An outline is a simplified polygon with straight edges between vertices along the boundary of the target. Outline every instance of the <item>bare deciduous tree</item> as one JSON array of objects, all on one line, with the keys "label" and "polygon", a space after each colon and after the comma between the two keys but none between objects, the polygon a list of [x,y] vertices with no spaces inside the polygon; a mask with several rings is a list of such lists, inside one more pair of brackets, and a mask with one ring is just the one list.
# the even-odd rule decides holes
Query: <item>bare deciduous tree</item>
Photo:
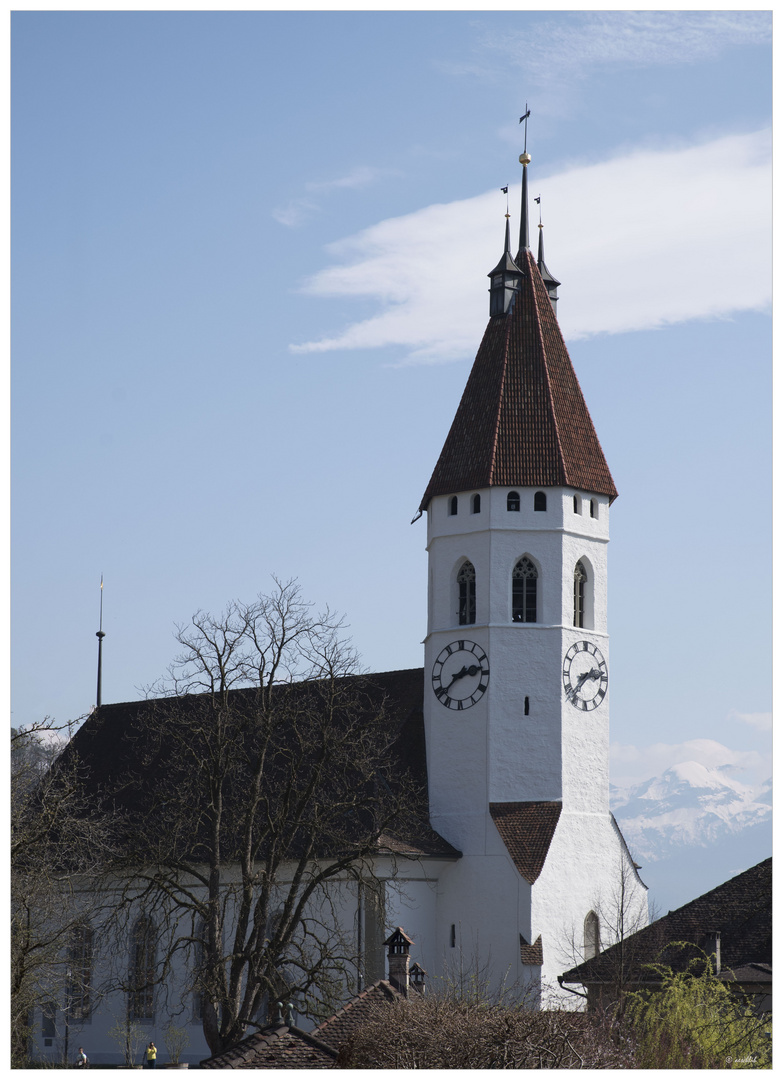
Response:
[{"label": "bare deciduous tree", "polygon": [[31,1019],[39,1009],[58,1010],[67,1029],[70,1007],[77,1002],[82,1006],[98,988],[90,984],[91,972],[82,964],[84,943],[81,928],[93,915],[101,893],[83,887],[95,878],[112,853],[112,821],[93,806],[83,787],[80,766],[73,754],[66,765],[62,751],[71,728],[46,721],[11,731],[11,1005],[12,1063],[17,1066],[26,1063],[31,1032]]},{"label": "bare deciduous tree", "polygon": [[408,999],[374,1008],[366,1021],[340,1050],[337,1068],[438,1069],[518,1069],[633,1068],[630,1045],[614,1031],[582,1014],[564,1011],[541,1011],[522,1006],[512,1007],[432,995],[422,998],[413,992]]},{"label": "bare deciduous tree", "polygon": [[424,827],[420,794],[395,768],[393,745],[399,731],[382,696],[359,673],[355,652],[343,638],[341,621],[329,612],[314,614],[294,582],[277,583],[273,592],[249,604],[232,603],[219,618],[200,612],[176,634],[181,649],[167,681],[125,732],[124,761],[136,762],[122,780],[134,793],[131,809],[134,822],[123,863],[115,869],[127,879],[125,895],[137,910],[153,912],[161,949],[156,977],[162,985],[178,958],[196,974],[192,985],[209,1049],[218,1054],[242,1038],[250,1026],[266,1022],[265,1006],[281,997],[296,998],[299,1011],[317,1011],[317,1000],[330,1001],[336,985],[349,989],[356,960],[352,910],[349,914],[349,934],[338,933],[348,881],[373,889],[374,863],[386,836],[408,836]]}]

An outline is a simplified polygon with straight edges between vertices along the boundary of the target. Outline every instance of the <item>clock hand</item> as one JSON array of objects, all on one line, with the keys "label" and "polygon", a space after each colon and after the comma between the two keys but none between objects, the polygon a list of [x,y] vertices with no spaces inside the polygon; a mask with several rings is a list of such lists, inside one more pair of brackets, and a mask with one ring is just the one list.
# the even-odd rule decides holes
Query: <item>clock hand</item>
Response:
[{"label": "clock hand", "polygon": [[457,681],[463,677],[468,674],[468,670],[465,665],[461,670],[454,675],[451,681],[446,689],[448,691],[454,684]]}]

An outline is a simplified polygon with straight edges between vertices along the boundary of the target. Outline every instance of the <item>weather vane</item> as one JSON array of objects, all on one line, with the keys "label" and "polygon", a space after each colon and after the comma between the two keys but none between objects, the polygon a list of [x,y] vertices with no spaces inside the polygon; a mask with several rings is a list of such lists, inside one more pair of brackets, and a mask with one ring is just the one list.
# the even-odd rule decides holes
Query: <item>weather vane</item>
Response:
[{"label": "weather vane", "polygon": [[520,118],[519,123],[525,122],[524,147],[523,153],[527,152],[526,144],[527,142],[527,120],[531,114],[526,101],[526,110],[523,116]]}]

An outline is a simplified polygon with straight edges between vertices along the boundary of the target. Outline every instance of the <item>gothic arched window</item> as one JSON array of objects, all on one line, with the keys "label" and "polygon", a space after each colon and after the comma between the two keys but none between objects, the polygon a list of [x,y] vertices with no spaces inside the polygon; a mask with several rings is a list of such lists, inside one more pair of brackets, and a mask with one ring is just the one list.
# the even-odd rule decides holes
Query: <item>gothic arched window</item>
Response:
[{"label": "gothic arched window", "polygon": [[508,492],[507,501],[507,511],[520,511],[520,497],[519,493],[515,491]]},{"label": "gothic arched window", "polygon": [[585,587],[587,580],[587,574],[581,561],[576,564],[574,572],[574,618],[573,625],[580,628],[584,627],[585,607]]},{"label": "gothic arched window", "polygon": [[481,498],[480,494],[475,494],[472,496],[471,505],[472,513],[476,514],[480,513],[481,505]]},{"label": "gothic arched window", "polygon": [[90,999],[92,976],[93,930],[87,923],[79,923],[73,930],[71,938],[68,994],[69,1014],[72,1020],[85,1021],[90,1017],[91,1006]]},{"label": "gothic arched window", "polygon": [[450,498],[449,503],[449,515],[453,516],[457,515],[458,511],[458,497],[455,495]]},{"label": "gothic arched window", "polygon": [[133,1019],[154,1019],[154,988],[156,965],[155,927],[152,918],[142,915],[134,924],[131,941],[131,956],[129,1002],[129,1016]]},{"label": "gothic arched window", "polygon": [[538,572],[530,559],[525,556],[516,563],[512,573],[512,622],[537,622],[537,584]]},{"label": "gothic arched window", "polygon": [[458,594],[458,613],[460,625],[474,624],[476,620],[476,579],[475,568],[471,562],[465,561],[457,574]]},{"label": "gothic arched window", "polygon": [[594,911],[590,911],[587,915],[584,922],[584,959],[588,960],[598,955],[601,949],[600,940],[600,925],[598,917]]},{"label": "gothic arched window", "polygon": [[537,491],[534,496],[534,511],[546,511],[547,507],[547,500],[546,493],[542,491]]}]

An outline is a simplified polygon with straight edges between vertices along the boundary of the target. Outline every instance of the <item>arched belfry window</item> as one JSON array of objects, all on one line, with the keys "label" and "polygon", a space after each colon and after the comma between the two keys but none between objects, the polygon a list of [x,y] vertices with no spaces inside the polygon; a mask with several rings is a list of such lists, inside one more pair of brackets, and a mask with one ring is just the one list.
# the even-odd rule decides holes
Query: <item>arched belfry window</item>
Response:
[{"label": "arched belfry window", "polygon": [[508,492],[507,501],[507,511],[520,511],[520,497],[519,492],[515,491]]},{"label": "arched belfry window", "polygon": [[530,559],[525,555],[516,564],[512,573],[512,621],[533,623],[537,621],[537,586],[538,572]]},{"label": "arched belfry window", "polygon": [[598,955],[601,949],[600,940],[600,925],[598,917],[594,911],[590,911],[587,915],[584,922],[584,959],[588,960]]},{"label": "arched belfry window", "polygon": [[135,923],[132,931],[129,982],[130,986],[128,1008],[130,1019],[154,1019],[154,988],[156,965],[155,927],[152,918],[142,915]]},{"label": "arched belfry window", "polygon": [[458,497],[455,495],[450,498],[448,506],[449,506],[449,512],[448,510],[450,516],[456,516],[458,512]]},{"label": "arched belfry window", "polygon": [[472,496],[471,505],[471,510],[474,515],[480,513],[481,505],[481,495],[477,493]]},{"label": "arched belfry window", "polygon": [[546,511],[547,507],[547,500],[546,493],[542,491],[537,491],[534,496],[534,511]]},{"label": "arched belfry window", "polygon": [[458,616],[460,625],[474,624],[476,620],[476,579],[475,568],[471,562],[466,561],[461,567],[457,575],[458,593]]},{"label": "arched belfry window", "polygon": [[587,580],[587,574],[583,564],[581,561],[576,564],[574,572],[574,619],[573,623],[575,627],[584,627],[585,623],[585,588]]}]

